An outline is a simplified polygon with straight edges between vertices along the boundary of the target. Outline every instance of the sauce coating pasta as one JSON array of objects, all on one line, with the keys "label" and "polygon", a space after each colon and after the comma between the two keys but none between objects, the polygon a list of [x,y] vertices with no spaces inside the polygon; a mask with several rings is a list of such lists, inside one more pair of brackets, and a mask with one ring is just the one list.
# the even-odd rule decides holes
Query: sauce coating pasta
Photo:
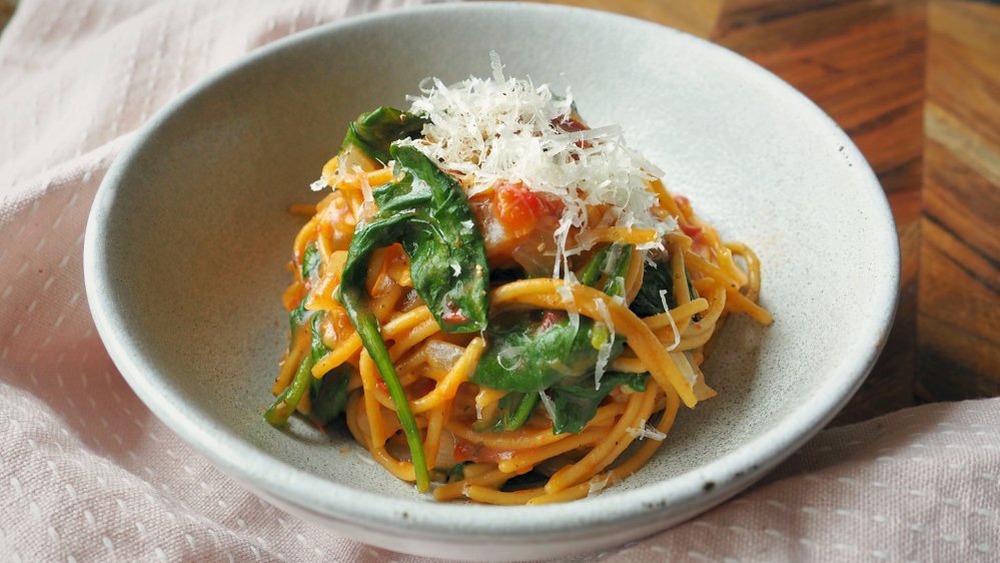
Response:
[{"label": "sauce coating pasta", "polygon": [[278,427],[296,410],[324,426],[342,415],[351,433],[387,471],[442,500],[466,499],[489,504],[538,504],[579,499],[624,479],[643,465],[664,442],[682,403],[688,408],[715,395],[700,368],[728,314],[741,312],[766,325],[772,318],[757,302],[760,290],[760,263],[747,245],[723,241],[713,227],[697,217],[688,198],[670,193],[660,180],[662,173],[625,144],[619,128],[586,126],[569,95],[556,96],[546,87],[507,77],[494,54],[492,77],[450,85],[430,80],[408,110],[381,107],[353,121],[340,152],[327,163],[313,189],[331,190],[316,206],[297,206],[292,210],[310,217],[293,242],[293,281],[282,298],[291,318],[291,341],[272,390],[277,398],[264,417]]}]

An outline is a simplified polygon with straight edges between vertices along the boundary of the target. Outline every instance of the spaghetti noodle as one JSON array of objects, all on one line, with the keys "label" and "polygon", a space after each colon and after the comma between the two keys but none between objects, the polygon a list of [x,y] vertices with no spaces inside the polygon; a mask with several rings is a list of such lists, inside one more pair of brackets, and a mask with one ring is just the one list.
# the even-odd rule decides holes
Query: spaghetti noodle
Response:
[{"label": "spaghetti noodle", "polygon": [[296,410],[324,425],[343,415],[351,434],[391,473],[445,500],[462,498],[490,504],[538,504],[578,499],[618,482],[640,468],[665,440],[681,404],[690,407],[714,395],[700,368],[727,314],[739,311],[766,325],[772,318],[757,302],[761,284],[758,259],[746,245],[723,242],[713,227],[698,218],[686,197],[672,195],[659,180],[660,171],[626,146],[617,127],[589,128],[577,114],[570,96],[556,97],[545,87],[506,77],[494,55],[492,77],[447,86],[436,80],[425,86],[408,111],[380,108],[353,121],[340,152],[326,164],[315,189],[333,188],[317,206],[296,206],[293,211],[311,216],[294,241],[293,281],[282,297],[291,317],[291,342],[272,390],[278,398],[264,416],[279,426]]}]

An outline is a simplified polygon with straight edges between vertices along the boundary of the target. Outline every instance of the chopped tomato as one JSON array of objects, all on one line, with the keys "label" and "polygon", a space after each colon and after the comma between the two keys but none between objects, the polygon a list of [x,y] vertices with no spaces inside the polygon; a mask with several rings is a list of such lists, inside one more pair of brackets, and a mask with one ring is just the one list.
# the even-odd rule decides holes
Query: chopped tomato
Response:
[{"label": "chopped tomato", "polygon": [[495,189],[496,194],[497,216],[501,223],[517,237],[523,236],[532,230],[540,217],[550,211],[548,205],[527,187],[520,183],[500,182]]}]

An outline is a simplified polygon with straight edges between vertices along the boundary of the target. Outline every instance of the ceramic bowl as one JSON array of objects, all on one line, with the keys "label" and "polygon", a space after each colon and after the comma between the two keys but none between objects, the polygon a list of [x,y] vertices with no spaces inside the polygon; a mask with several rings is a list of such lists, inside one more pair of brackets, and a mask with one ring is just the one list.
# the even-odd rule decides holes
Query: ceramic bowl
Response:
[{"label": "ceramic bowl", "polygon": [[[87,293],[100,334],[120,371],[153,412],[204,456],[265,499],[343,535],[399,551],[463,559],[549,557],[592,551],[653,534],[722,502],[766,473],[827,423],[860,385],[879,353],[894,315],[899,271],[898,247],[891,214],[875,176],[849,138],[813,103],[767,71],[722,48],[668,28],[608,13],[549,6],[490,3],[440,6],[356,18],[299,34],[261,49],[185,93],[156,116],[115,163],[104,180],[92,210],[85,243]],[[490,72],[489,51],[498,51],[509,75],[528,76],[559,91],[571,86],[580,111],[592,125],[622,124],[629,143],[666,172],[667,186],[690,197],[697,211],[727,238],[748,242],[762,260],[762,302],[775,316],[769,329],[737,317],[728,323],[705,370],[719,396],[681,414],[665,445],[647,466],[621,484],[574,503],[532,507],[501,507],[435,502],[381,470],[345,431],[323,434],[299,419],[285,432],[269,427],[261,417],[288,334],[279,296],[290,279],[285,267],[301,218],[287,213],[289,204],[316,200],[308,185],[338,148],[350,119],[379,105],[403,105],[425,77],[437,76],[447,83]]]}]

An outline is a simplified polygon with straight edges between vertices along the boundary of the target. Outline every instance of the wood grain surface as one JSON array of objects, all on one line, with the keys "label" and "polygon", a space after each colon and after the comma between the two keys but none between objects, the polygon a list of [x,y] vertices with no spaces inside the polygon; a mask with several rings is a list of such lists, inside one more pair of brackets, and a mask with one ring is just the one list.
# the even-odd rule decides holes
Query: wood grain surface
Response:
[{"label": "wood grain surface", "polygon": [[928,43],[927,94],[924,116],[924,151],[923,214],[921,220],[918,327],[918,395],[930,399],[956,399],[1000,394],[1000,203],[1000,6],[974,3],[934,2],[928,7]]},{"label": "wood grain surface", "polygon": [[726,46],[776,73],[816,102],[851,136],[876,172],[891,204],[902,252],[901,300],[895,323],[877,367],[835,424],[861,420],[919,402],[1000,395],[1000,4],[986,2],[903,0],[712,0],[701,2],[653,2],[642,0],[537,0],[613,11],[669,25]]}]

